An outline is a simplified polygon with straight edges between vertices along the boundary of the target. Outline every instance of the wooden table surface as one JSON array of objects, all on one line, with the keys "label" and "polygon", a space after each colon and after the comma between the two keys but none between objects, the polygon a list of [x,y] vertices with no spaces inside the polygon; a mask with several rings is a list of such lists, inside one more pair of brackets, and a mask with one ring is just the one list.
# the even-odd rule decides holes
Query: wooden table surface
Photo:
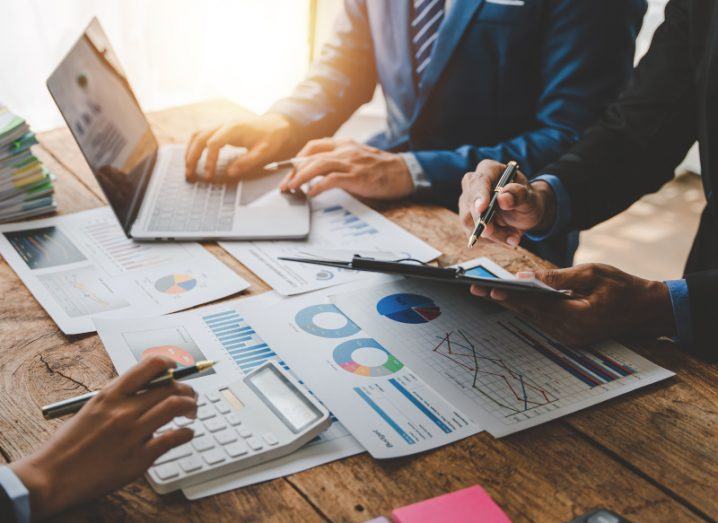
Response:
[{"label": "wooden table surface", "polygon": [[[114,493],[56,517],[64,521],[364,521],[397,507],[476,484],[482,485],[514,521],[566,521],[595,507],[607,507],[635,521],[715,521],[718,517],[718,368],[684,355],[667,342],[631,341],[626,344],[649,359],[678,373],[676,377],[581,412],[502,439],[482,433],[446,447],[409,458],[376,461],[365,453],[283,478],[193,502],[186,501],[180,493],[158,497],[142,478]],[[34,451],[63,421],[44,421],[39,408],[42,404],[102,387],[116,373],[97,335],[64,336],[5,262],[0,262],[0,460],[9,462]],[[482,244],[476,251],[467,252],[456,214],[442,208],[400,203],[374,205],[379,211],[443,252],[441,264],[450,264],[486,254],[511,271],[546,265],[526,251]],[[105,205],[105,200],[66,127],[41,134],[37,154],[57,177],[57,197],[61,213],[71,213]],[[219,100],[149,114],[155,132],[162,143],[185,142],[193,130],[247,115],[239,106]],[[252,283],[245,296],[265,292],[269,287],[214,243],[204,247]]]}]

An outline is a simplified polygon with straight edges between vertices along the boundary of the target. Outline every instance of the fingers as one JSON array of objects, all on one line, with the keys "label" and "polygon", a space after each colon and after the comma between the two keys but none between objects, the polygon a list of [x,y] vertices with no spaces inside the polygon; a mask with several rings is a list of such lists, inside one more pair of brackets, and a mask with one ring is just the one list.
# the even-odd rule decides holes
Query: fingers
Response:
[{"label": "fingers", "polygon": [[349,163],[344,161],[321,155],[315,159],[310,161],[298,168],[296,172],[287,183],[285,190],[298,190],[301,186],[317,176],[327,175],[331,173],[345,173],[349,171],[351,167]]},{"label": "fingers", "polygon": [[142,360],[114,382],[112,387],[121,394],[126,395],[136,394],[139,390],[144,388],[149,381],[165,372],[167,369],[176,367],[176,362],[165,356],[152,356]]},{"label": "fingers", "polygon": [[322,138],[322,139],[309,140],[296,156],[299,157],[304,157],[314,155],[320,153],[333,151],[337,147],[338,143],[334,138]]},{"label": "fingers", "polygon": [[166,424],[177,417],[184,416],[191,418],[196,417],[197,404],[195,397],[179,396],[174,395],[166,398],[140,416],[138,424],[143,435],[152,433],[160,427]]},{"label": "fingers", "polygon": [[534,276],[554,289],[563,290],[579,291],[590,287],[596,279],[598,270],[594,264],[584,264],[565,269],[545,270],[535,271]]},{"label": "fingers", "polygon": [[352,178],[348,175],[343,173],[330,173],[310,187],[307,192],[307,196],[314,197],[332,188],[347,188],[347,182]]},{"label": "fingers", "polygon": [[145,444],[145,452],[147,453],[149,464],[153,463],[161,456],[173,448],[188,442],[192,440],[194,434],[193,430],[186,428],[166,431],[160,435],[152,438]]},{"label": "fingers", "polygon": [[253,146],[244,154],[237,157],[227,168],[227,177],[231,179],[236,179],[266,164],[269,159],[270,144],[265,141],[260,141]]},{"label": "fingers", "polygon": [[498,197],[498,203],[501,210],[512,210],[520,207],[528,203],[529,195],[528,186],[517,183],[512,183],[505,186],[501,191]]},{"label": "fingers", "polygon": [[186,383],[182,383],[178,381],[173,381],[172,383],[141,392],[132,399],[139,413],[143,413],[155,405],[167,398],[173,396],[181,396],[191,398],[196,400],[196,393],[194,389]]},{"label": "fingers", "polygon": [[196,176],[196,168],[205,146],[210,137],[211,137],[217,129],[211,129],[194,134],[185,152],[186,170],[185,175],[188,180],[193,180]]},{"label": "fingers", "polygon": [[482,234],[482,237],[500,243],[504,243],[514,247],[518,246],[522,236],[522,232],[513,227],[507,226],[505,221],[499,216],[497,216],[494,221],[487,224]]}]

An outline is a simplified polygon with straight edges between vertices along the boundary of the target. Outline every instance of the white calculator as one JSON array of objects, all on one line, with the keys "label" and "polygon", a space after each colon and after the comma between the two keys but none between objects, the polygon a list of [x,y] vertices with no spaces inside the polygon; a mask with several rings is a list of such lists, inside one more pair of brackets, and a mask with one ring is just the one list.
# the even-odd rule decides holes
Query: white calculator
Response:
[{"label": "white calculator", "polygon": [[259,464],[288,454],[298,449],[328,428],[331,422],[328,410],[287,372],[274,362],[267,362],[233,384],[215,391],[199,394],[197,419],[178,418],[159,429],[159,433],[173,428],[190,427],[195,433],[193,440],[171,450],[160,457],[146,473],[151,486],[160,494],[166,493]]}]

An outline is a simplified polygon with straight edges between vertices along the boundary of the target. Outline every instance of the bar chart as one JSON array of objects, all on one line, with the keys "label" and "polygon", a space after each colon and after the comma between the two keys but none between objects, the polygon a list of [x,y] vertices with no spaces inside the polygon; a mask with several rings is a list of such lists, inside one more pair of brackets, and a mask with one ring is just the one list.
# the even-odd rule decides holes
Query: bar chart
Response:
[{"label": "bar chart", "polygon": [[[211,331],[239,369],[245,374],[267,361],[278,358],[276,354],[262,339],[240,314],[232,308],[228,310],[208,315],[202,317],[203,322]],[[286,364],[279,359],[278,363],[288,370]]]}]

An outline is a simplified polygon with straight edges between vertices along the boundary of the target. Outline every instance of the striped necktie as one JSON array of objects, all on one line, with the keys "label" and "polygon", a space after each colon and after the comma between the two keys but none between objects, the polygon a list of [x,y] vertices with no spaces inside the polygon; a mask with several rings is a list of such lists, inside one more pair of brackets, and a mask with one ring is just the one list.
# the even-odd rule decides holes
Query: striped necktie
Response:
[{"label": "striped necktie", "polygon": [[414,70],[417,83],[419,83],[431,59],[431,53],[436,41],[444,14],[445,0],[410,0],[413,4],[413,9],[410,27],[411,42],[411,46],[414,56]]}]

